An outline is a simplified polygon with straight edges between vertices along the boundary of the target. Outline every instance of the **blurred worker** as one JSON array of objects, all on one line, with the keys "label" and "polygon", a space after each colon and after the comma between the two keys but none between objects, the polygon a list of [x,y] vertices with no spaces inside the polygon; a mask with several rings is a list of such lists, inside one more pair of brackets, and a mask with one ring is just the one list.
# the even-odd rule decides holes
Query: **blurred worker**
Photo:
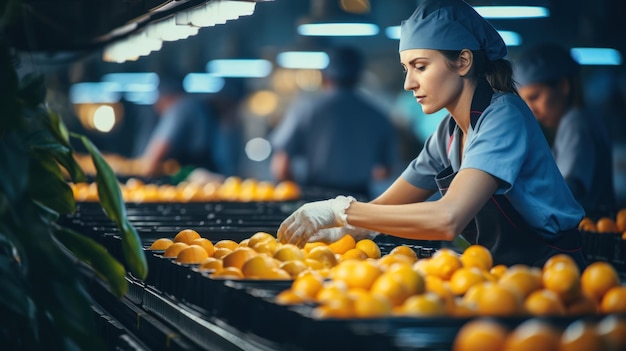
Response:
[{"label": "blurred worker", "polygon": [[159,85],[159,97],[154,107],[159,116],[159,120],[140,159],[142,168],[140,173],[145,176],[156,176],[160,175],[163,162],[167,160],[176,160],[180,166],[202,167],[210,171],[217,171],[213,152],[218,131],[218,121],[205,102],[187,94],[183,89],[182,80],[176,75],[166,75],[161,78]]},{"label": "blurred worker", "polygon": [[[584,216],[584,210],[574,198],[556,164],[540,127],[529,108],[517,94],[513,83],[511,63],[506,59],[507,47],[497,31],[468,4],[461,0],[425,0],[420,3],[414,13],[402,23],[399,47],[400,62],[406,73],[404,88],[412,93],[427,115],[444,108],[449,112],[426,142],[423,149],[402,174],[382,195],[369,202],[360,202],[346,195],[305,204],[284,220],[277,232],[280,242],[301,245],[311,241],[334,242],[349,232],[357,239],[383,233],[408,239],[454,241],[461,244],[460,235],[470,244],[482,245],[491,251],[494,264],[543,266],[550,257],[561,253],[570,255],[582,269],[586,266],[578,224]],[[440,199],[427,201],[438,190],[442,195]]]},{"label": "blurred worker", "polygon": [[[388,116],[384,114],[356,90],[365,66],[365,59],[359,51],[351,47],[337,47],[329,50],[329,65],[323,71],[323,92],[313,100],[293,105],[271,137],[274,152],[271,163],[271,171],[276,180],[294,179],[304,185],[368,196],[372,182],[383,181],[389,177],[399,159],[399,149],[395,128]],[[303,179],[298,179],[294,171],[294,159],[301,157],[304,170]]]},{"label": "blurred worker", "polygon": [[545,43],[531,48],[522,54],[514,65],[514,76],[517,83],[519,93],[543,127],[551,144],[552,153],[560,170],[575,197],[585,209],[589,216],[605,216],[614,211],[615,202],[613,185],[612,148],[611,140],[602,115],[585,109],[579,67],[565,48],[555,44]]}]

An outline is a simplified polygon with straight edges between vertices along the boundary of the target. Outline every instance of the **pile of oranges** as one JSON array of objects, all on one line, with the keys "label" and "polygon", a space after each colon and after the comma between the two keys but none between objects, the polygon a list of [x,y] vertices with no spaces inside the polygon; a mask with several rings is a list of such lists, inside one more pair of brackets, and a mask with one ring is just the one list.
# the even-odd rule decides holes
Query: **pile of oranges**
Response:
[{"label": "pile of oranges", "polygon": [[595,221],[588,217],[583,218],[579,224],[579,230],[587,232],[600,233],[622,233],[622,239],[626,240],[626,208],[620,210],[616,213],[615,218],[607,217],[601,217]]},{"label": "pile of oranges", "polygon": [[539,318],[529,318],[511,330],[501,323],[492,318],[481,318],[470,320],[458,332],[453,342],[452,351],[489,350],[504,350],[515,351],[528,350],[539,351],[543,350],[550,351],[596,351],[605,350],[614,351],[626,349],[626,320],[613,314],[605,316],[597,322],[587,320],[583,318],[577,319],[567,324],[563,330]]},{"label": "pile of oranges", "polygon": [[[236,201],[246,202],[251,201],[280,201],[295,200],[300,197],[300,187],[292,181],[285,181],[275,184],[268,181],[262,181],[252,178],[243,179],[234,176],[226,178],[222,183],[214,182],[203,184],[191,182],[182,182],[177,185],[165,184],[161,185],[146,183],[137,178],[130,178],[124,183],[120,184],[123,199],[127,202],[141,203],[146,202],[179,202]],[[97,183],[70,183],[76,201],[98,201]]]}]

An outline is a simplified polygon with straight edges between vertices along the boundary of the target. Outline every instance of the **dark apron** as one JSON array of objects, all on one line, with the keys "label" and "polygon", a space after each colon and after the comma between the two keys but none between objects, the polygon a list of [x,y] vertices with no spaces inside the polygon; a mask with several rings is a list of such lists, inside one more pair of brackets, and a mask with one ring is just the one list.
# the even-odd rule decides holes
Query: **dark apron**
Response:
[{"label": "dark apron", "polygon": [[[577,263],[582,272],[586,266],[586,261],[582,249],[582,236],[577,228],[557,233],[554,240],[550,240],[543,237],[529,226],[519,213],[515,210],[506,197],[502,195],[493,195],[461,234],[471,244],[478,244],[487,248],[491,251],[495,264],[503,264],[507,266],[518,264],[524,264],[529,266],[540,267],[552,256],[563,253],[571,256]],[[443,196],[457,173],[453,172],[452,167],[448,167],[437,175],[435,179],[441,194]]]}]

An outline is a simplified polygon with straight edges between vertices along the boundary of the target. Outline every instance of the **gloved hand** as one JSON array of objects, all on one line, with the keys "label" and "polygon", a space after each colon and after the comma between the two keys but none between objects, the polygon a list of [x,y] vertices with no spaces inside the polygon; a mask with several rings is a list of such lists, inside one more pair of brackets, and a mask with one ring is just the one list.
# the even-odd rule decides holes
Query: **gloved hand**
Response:
[{"label": "gloved hand", "polygon": [[322,229],[345,226],[352,227],[347,222],[345,211],[355,199],[350,196],[346,197],[340,195],[333,199],[326,200],[308,203],[302,206],[283,221],[278,230],[277,236],[281,243],[290,243],[302,247],[308,242],[311,237]]},{"label": "gloved hand", "polygon": [[326,243],[331,243],[336,241],[349,233],[357,242],[363,239],[373,239],[380,233],[366,229],[349,225],[346,226],[329,228],[323,229],[312,235],[308,240],[308,242],[315,242],[320,241]]}]

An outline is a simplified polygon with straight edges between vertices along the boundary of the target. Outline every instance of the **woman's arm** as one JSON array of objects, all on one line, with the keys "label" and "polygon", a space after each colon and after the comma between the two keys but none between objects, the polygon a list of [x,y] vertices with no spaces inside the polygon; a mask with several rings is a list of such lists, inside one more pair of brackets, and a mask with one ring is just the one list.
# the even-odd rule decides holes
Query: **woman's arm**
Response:
[{"label": "woman's arm", "polygon": [[[414,187],[404,180],[399,179],[384,193],[378,198],[369,203],[353,202],[346,211],[348,223],[352,225],[404,238],[424,240],[453,240],[475,216],[497,189],[498,183],[497,179],[485,172],[475,169],[464,169],[458,173],[444,196],[440,200],[423,202],[424,198],[429,192]],[[417,200],[421,202],[412,203]]]}]

